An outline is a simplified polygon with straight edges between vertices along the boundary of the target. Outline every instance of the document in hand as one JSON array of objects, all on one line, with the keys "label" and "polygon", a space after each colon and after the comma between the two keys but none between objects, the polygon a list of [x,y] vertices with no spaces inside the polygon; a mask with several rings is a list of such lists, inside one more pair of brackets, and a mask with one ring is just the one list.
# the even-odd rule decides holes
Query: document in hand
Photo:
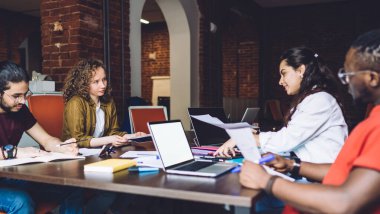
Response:
[{"label": "document in hand", "polygon": [[148,135],[141,136],[130,138],[129,137],[128,142],[141,142],[152,141],[151,135],[150,134],[146,134]]},{"label": "document in hand", "polygon": [[79,156],[69,155],[61,153],[50,152],[46,155],[37,157],[25,158],[20,158],[4,160],[0,160],[0,167],[2,167],[18,165],[30,163],[40,163],[53,161],[60,160],[82,159],[86,159],[85,158],[84,156]]},{"label": "document in hand", "polygon": [[136,161],[135,160],[123,159],[108,159],[103,161],[95,162],[90,164],[86,164],[84,167],[84,171],[87,172],[100,172],[113,173],[136,165]]},{"label": "document in hand", "polygon": [[[237,146],[242,153],[245,159],[257,163],[261,157],[261,155],[258,149],[249,124],[245,122],[235,123],[224,124],[223,122],[216,118],[214,118],[209,115],[200,115],[196,116],[191,116],[204,122],[214,125],[221,128],[224,128],[233,141],[236,142]],[[279,176],[290,181],[294,181],[294,179],[290,177],[276,171],[266,166],[263,166],[266,171],[270,174]]]}]

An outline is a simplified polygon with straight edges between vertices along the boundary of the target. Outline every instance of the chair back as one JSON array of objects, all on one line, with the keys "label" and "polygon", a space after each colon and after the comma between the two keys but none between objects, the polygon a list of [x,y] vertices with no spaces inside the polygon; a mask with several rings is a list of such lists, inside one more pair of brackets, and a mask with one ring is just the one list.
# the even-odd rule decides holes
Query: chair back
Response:
[{"label": "chair back", "polygon": [[130,106],[128,110],[129,110],[129,115],[131,127],[131,133],[138,132],[142,132],[149,133],[149,128],[148,130],[147,122],[161,121],[165,121],[168,117],[167,116],[166,107],[164,106]]},{"label": "chair back", "polygon": [[31,112],[34,116],[39,124],[43,127],[46,132],[55,137],[61,138],[62,134],[63,124],[64,100],[62,94],[42,94],[40,95],[34,95],[28,98],[28,105]]},{"label": "chair back", "polygon": [[280,101],[278,100],[267,100],[266,102],[266,106],[265,110],[268,111],[269,109],[272,118],[273,120],[278,122],[282,122],[284,121],[284,117],[282,111],[281,112]]}]

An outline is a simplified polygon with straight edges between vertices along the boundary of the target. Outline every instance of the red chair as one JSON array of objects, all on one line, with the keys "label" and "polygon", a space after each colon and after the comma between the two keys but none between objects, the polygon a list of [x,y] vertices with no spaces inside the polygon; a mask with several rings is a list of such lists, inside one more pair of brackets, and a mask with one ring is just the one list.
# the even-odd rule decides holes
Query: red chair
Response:
[{"label": "red chair", "polygon": [[161,121],[165,121],[168,117],[167,116],[166,107],[162,106],[130,106],[128,110],[129,110],[130,123],[131,127],[131,133],[138,132],[150,133],[148,128],[147,126],[147,122]]},{"label": "red chair", "polygon": [[42,94],[40,95],[34,95],[28,98],[28,105],[30,110],[40,125],[51,135],[58,138],[61,138],[62,134],[63,123],[64,101],[62,94]]}]

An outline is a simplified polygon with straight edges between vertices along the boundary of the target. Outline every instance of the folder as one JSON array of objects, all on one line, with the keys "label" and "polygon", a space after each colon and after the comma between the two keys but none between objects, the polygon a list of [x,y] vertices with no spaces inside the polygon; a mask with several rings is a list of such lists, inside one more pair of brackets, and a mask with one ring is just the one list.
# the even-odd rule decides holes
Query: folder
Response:
[{"label": "folder", "polygon": [[89,164],[86,164],[84,167],[84,171],[87,172],[98,172],[113,173],[136,165],[136,161],[135,160],[123,159],[108,159],[106,160],[105,160]]}]

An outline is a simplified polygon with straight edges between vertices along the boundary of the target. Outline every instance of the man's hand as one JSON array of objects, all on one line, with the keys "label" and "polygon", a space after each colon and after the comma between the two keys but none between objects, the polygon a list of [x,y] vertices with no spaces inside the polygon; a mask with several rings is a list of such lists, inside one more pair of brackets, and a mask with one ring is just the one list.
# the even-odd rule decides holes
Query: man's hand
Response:
[{"label": "man's hand", "polygon": [[[266,165],[274,169],[279,172],[283,173],[291,171],[293,167],[293,160],[291,160],[284,158],[283,157],[276,154],[272,154],[275,155],[275,159],[265,164]],[[263,156],[265,156],[264,154]]]},{"label": "man's hand", "polygon": [[58,148],[53,151],[55,152],[63,153],[73,155],[78,155],[79,151],[77,143],[75,138],[70,138],[62,143],[67,145],[62,145],[55,148]]},{"label": "man's hand", "polygon": [[260,189],[264,189],[270,177],[270,175],[264,170],[262,166],[259,165],[246,160],[243,164],[240,175],[240,181],[241,185],[246,187],[249,188],[258,190]]}]

